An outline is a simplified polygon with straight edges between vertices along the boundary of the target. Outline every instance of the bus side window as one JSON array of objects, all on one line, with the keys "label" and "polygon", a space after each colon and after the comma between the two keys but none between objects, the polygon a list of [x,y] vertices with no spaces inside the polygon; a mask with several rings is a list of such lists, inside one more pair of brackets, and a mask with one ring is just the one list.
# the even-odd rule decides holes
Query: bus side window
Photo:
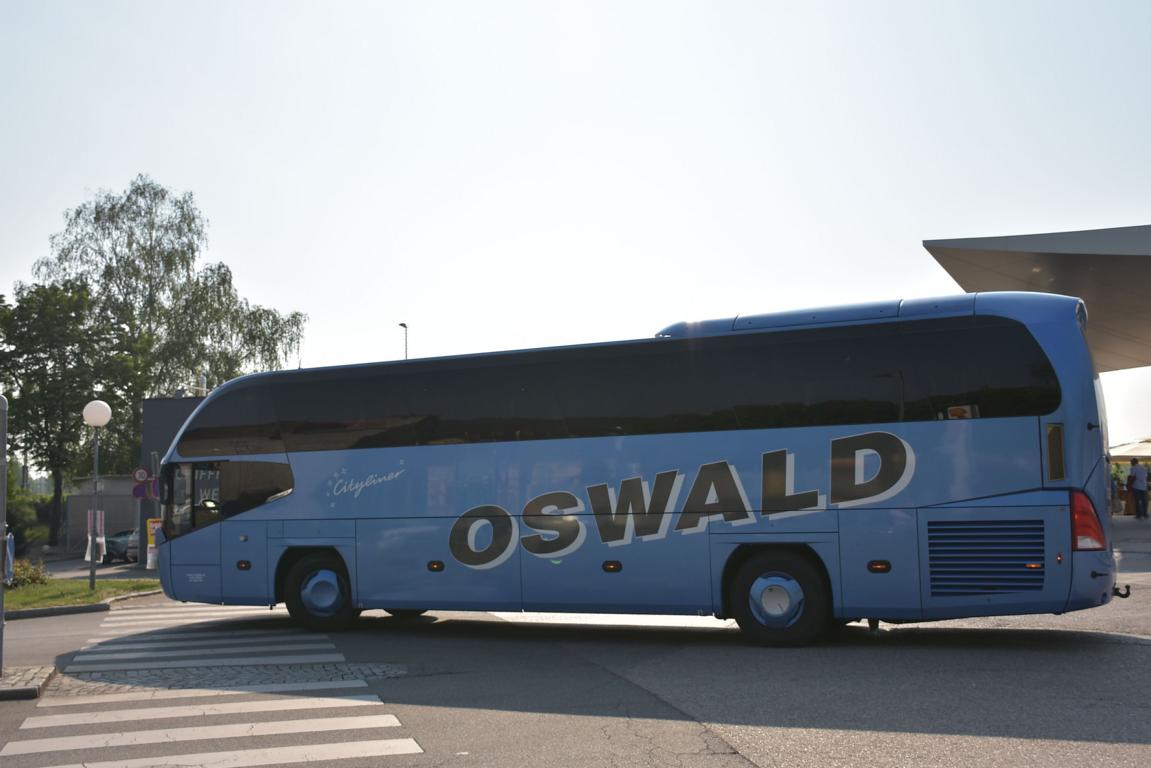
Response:
[{"label": "bus side window", "polygon": [[257,507],[284,496],[291,492],[293,485],[291,469],[287,464],[275,462],[257,462],[232,461],[219,463],[219,515],[226,518]]},{"label": "bus side window", "polygon": [[294,485],[290,465],[281,462],[221,461],[171,465],[165,469],[165,495],[163,511],[163,528],[167,538],[172,539],[189,532],[212,525],[223,519],[273,501],[290,493]]}]

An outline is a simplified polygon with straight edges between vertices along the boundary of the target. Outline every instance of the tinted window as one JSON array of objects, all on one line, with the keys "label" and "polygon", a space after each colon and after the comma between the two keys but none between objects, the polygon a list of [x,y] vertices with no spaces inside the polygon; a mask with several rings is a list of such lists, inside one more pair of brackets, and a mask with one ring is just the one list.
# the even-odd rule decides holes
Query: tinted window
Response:
[{"label": "tinted window", "polygon": [[165,468],[165,479],[163,518],[163,530],[169,539],[265,504],[287,495],[293,489],[293,478],[289,465],[277,462],[225,461],[174,464]]},{"label": "tinted window", "polygon": [[734,335],[687,340],[671,339],[474,358],[287,373],[211,400],[179,444],[183,455],[265,453],[275,450],[306,451],[828,425],[1043,415],[1058,408],[1060,387],[1049,362],[1024,325],[1000,318],[967,317],[904,323]]},{"label": "tinted window", "polygon": [[722,358],[715,346],[699,340],[663,340],[638,344],[557,352],[548,366],[553,388],[564,417],[563,436],[572,437],[649,434],[734,429],[739,427],[727,380],[723,372]]},{"label": "tinted window", "polygon": [[1043,415],[1054,411],[1060,403],[1061,393],[1053,368],[1035,340],[1023,325],[1006,319],[977,317],[955,322],[908,324],[897,337],[901,358],[905,363],[907,420],[922,420],[957,418],[982,418]]},{"label": "tinted window", "polygon": [[272,391],[288,451],[328,450],[409,445],[432,445],[544,439],[564,436],[546,369],[536,363],[501,360],[467,361],[449,368],[412,364],[382,368],[353,369],[285,382]]},{"label": "tinted window", "polygon": [[262,454],[283,452],[284,448],[274,413],[266,391],[258,382],[246,382],[241,385],[227,390],[207,401],[180,438],[177,451],[184,456],[217,456]]},{"label": "tinted window", "polygon": [[809,332],[733,337],[717,340],[724,351],[725,371],[741,429],[752,429],[841,424],[895,422],[901,420],[902,384],[897,348],[889,328],[862,328]]}]

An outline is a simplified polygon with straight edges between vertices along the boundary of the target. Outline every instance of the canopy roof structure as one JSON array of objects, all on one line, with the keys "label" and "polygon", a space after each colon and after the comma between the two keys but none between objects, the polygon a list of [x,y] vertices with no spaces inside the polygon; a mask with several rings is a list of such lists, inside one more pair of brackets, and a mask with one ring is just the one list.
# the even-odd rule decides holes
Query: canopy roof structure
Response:
[{"label": "canopy roof structure", "polygon": [[1115,446],[1110,448],[1109,453],[1113,460],[1129,458],[1151,458],[1151,438],[1139,441]]},{"label": "canopy roof structure", "polygon": [[923,241],[923,245],[965,291],[1036,291],[1076,296],[1085,300],[1088,312],[1087,339],[1099,372],[1127,369],[1151,365],[1151,225],[1043,234]]}]

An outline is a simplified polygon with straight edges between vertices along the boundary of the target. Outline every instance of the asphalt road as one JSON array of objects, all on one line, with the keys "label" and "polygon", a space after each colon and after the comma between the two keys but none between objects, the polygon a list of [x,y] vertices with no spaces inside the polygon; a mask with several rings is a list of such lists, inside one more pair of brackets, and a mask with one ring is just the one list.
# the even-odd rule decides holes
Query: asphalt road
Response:
[{"label": "asphalt road", "polygon": [[[888,627],[875,634],[855,624],[825,644],[803,649],[763,649],[746,646],[737,630],[720,622],[694,619],[566,616],[442,613],[406,621],[369,613],[354,631],[329,636],[348,664],[387,663],[405,671],[402,676],[370,679],[365,683],[397,725],[385,731],[397,743],[418,743],[419,753],[318,762],[341,766],[752,766],[1001,766],[1056,765],[1151,766],[1151,528],[1123,518],[1116,527],[1123,554],[1121,583],[1132,583],[1134,596],[1099,609],[1061,616],[1013,617]],[[121,612],[9,622],[5,659],[17,665],[50,655],[62,667],[72,661],[74,651]],[[0,744],[28,737],[19,725],[46,711],[29,702],[0,703]],[[0,758],[6,768],[30,768],[103,759],[89,749]],[[291,734],[238,740],[251,747],[351,742],[349,735],[313,733],[305,724]],[[214,625],[258,637],[290,626],[279,614],[261,614]],[[193,716],[158,722],[156,727],[233,722],[236,716]],[[143,758],[172,753],[173,745],[158,745],[121,753]],[[100,733],[101,725],[85,724],[48,730],[64,735]],[[256,722],[310,717],[310,713],[245,715]],[[153,597],[129,602],[134,610],[168,603]],[[359,710],[335,710],[338,716],[352,718]]]}]

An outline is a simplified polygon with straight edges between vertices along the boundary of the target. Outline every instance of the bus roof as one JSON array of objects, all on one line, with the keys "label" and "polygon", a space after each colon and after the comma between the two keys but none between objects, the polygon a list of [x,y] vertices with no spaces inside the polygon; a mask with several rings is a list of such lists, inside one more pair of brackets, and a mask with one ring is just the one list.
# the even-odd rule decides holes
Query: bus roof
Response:
[{"label": "bus roof", "polygon": [[[916,319],[939,318],[981,314],[1002,316],[1028,321],[1063,313],[1082,302],[1071,297],[1033,292],[984,292],[939,297],[868,303],[755,315],[741,315],[732,318],[673,324],[656,334],[655,338],[689,338],[759,331],[788,330]],[[648,339],[633,339],[539,348],[495,351],[405,360],[385,361],[263,372],[244,375],[220,385],[208,396],[209,401],[224,390],[258,384],[265,380],[293,377],[298,373],[350,370],[388,366],[420,366],[553,350],[601,347],[652,341]]]},{"label": "bus roof", "polygon": [[902,319],[938,318],[980,314],[1003,314],[1007,306],[1020,310],[1009,315],[1021,319],[1021,315],[1062,311],[1070,304],[1079,300],[1071,297],[1033,292],[982,292],[941,297],[866,303],[753,315],[740,315],[732,318],[676,323],[658,332],[657,337],[678,338],[719,335],[745,331],[757,331],[881,322]]}]

